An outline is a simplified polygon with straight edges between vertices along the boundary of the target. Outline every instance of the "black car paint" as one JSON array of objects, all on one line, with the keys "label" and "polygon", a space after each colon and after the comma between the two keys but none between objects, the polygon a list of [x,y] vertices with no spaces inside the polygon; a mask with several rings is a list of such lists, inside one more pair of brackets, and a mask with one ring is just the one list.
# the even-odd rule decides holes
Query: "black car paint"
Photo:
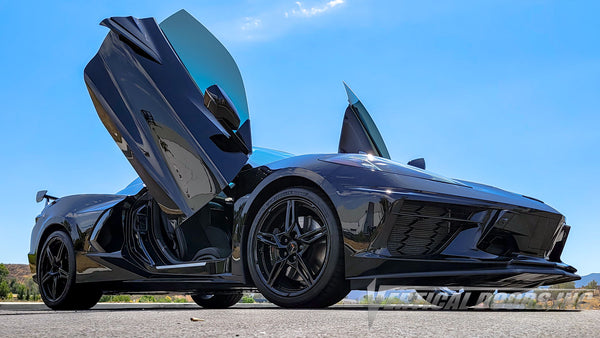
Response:
[{"label": "black car paint", "polygon": [[[193,215],[198,205],[189,205],[181,195],[182,191],[173,178],[149,173],[158,167],[163,173],[171,170],[160,159],[165,158],[158,139],[165,136],[152,131],[157,121],[170,125],[175,143],[192,150],[202,161],[220,163],[209,170],[213,174],[225,168],[228,161],[245,164],[248,155],[240,150],[232,151],[220,135],[231,136],[235,131],[250,145],[248,120],[236,131],[223,129],[219,123],[206,123],[212,114],[202,105],[201,92],[195,87],[162,39],[155,22],[149,19],[137,20],[118,18],[104,22],[112,28],[99,53],[86,68],[86,83],[102,121],[148,187],[150,198],[144,189],[135,195],[77,195],[60,198],[50,203],[37,218],[32,232],[29,262],[34,273],[39,247],[49,233],[56,230],[68,231],[73,241],[77,257],[77,283],[96,283],[105,291],[222,291],[253,288],[245,258],[248,230],[258,209],[274,193],[289,186],[306,186],[324,195],[336,214],[344,236],[346,277],[355,289],[364,289],[375,278],[381,283],[416,286],[421,285],[504,287],[528,287],[578,279],[573,268],[559,261],[568,230],[560,213],[540,201],[485,185],[445,178],[414,167],[402,165],[375,156],[352,154],[322,154],[297,156],[254,167],[247,163],[240,172],[233,166],[219,179],[212,175],[216,189],[210,193],[215,194],[221,189],[233,202],[231,213],[231,255],[193,265],[159,269],[155,263],[145,261],[135,250],[131,215],[137,205],[153,198],[167,210]],[[142,101],[117,93],[109,73],[119,70],[105,66],[106,58],[115,57],[103,49],[122,52],[130,62],[142,64],[139,74],[171,63],[176,78],[161,78],[165,72],[156,71],[153,79],[172,84],[167,93],[154,93],[178,104],[191,98],[198,102],[183,125],[173,125],[168,113],[154,115],[166,103],[162,102],[140,114],[123,106],[127,100]],[[418,255],[397,254],[389,242],[399,219],[404,218],[428,218],[448,222],[448,232],[429,250]],[[478,209],[478,219],[456,219],[450,215],[407,216],[403,209],[410,203]],[[130,38],[126,44],[116,31],[133,23],[124,35],[142,25],[156,40],[150,44]],[[514,247],[500,255],[489,237],[497,236]],[[354,123],[362,134],[369,132],[355,114]],[[115,240],[102,243],[97,235],[105,231]],[[373,137],[365,137],[364,147],[351,150],[360,151],[373,145]],[[128,114],[141,119],[126,128]],[[352,99],[346,112],[355,113],[353,105]],[[156,158],[157,167],[152,167],[148,158]],[[202,150],[210,149],[210,161]],[[132,82],[144,81],[134,74]],[[189,132],[188,125],[195,125],[197,130]],[[136,47],[142,50],[133,56]],[[106,98],[107,93],[113,93],[114,97]],[[130,135],[132,131],[139,132],[138,136]]]},{"label": "black car paint", "polygon": [[[551,240],[545,244],[552,249],[554,236],[562,227],[563,217],[552,208],[540,202],[495,188],[463,181],[458,184],[446,183],[415,176],[420,175],[420,171],[399,165],[395,173],[384,173],[367,169],[330,163],[324,160],[334,157],[351,155],[304,155],[272,163],[261,170],[270,174],[259,185],[254,193],[239,200],[241,204],[246,198],[250,201],[260,195],[260,191],[277,182],[292,177],[301,178],[322,189],[336,209],[343,231],[346,249],[346,278],[356,279],[353,288],[365,288],[363,281],[369,281],[376,276],[383,280],[388,275],[394,275],[386,279],[392,284],[417,285],[525,286],[537,284],[539,280],[531,280],[523,273],[536,273],[553,275],[558,280],[569,280],[577,277],[574,269],[559,262],[548,262],[542,255],[528,256],[515,254],[510,257],[503,257],[487,253],[476,247],[485,230],[489,231],[492,224],[482,225],[480,231],[465,230],[463,234],[456,236],[436,254],[426,257],[411,257],[405,258],[391,257],[383,243],[391,225],[387,221],[395,205],[405,200],[414,200],[479,206],[499,213],[504,210],[525,213],[541,214],[554,219],[554,223],[545,229],[538,229],[541,233],[536,235]],[[378,210],[382,215],[376,223],[363,218],[372,208]],[[487,278],[462,278],[464,274],[481,275],[483,270]],[[514,274],[514,280],[501,281]],[[242,218],[240,224],[249,223]],[[247,205],[243,210],[251,210]],[[356,229],[363,229],[355,234]]]},{"label": "black car paint", "polygon": [[246,162],[251,148],[250,120],[245,121],[233,131],[229,125],[219,122],[204,104],[203,95],[154,19],[137,19],[130,17],[117,17],[103,20],[102,24],[111,29],[99,50],[85,68],[84,78],[94,105],[101,120],[125,156],[146,184],[150,192],[165,211],[172,214],[183,212],[188,217],[192,215],[223,189],[235,176]]},{"label": "black car paint", "polygon": [[[103,286],[109,289],[150,291],[166,289],[172,290],[247,288],[253,287],[245,266],[245,245],[247,232],[254,214],[270,193],[287,185],[302,185],[321,190],[335,208],[344,234],[346,275],[353,283],[353,288],[365,288],[374,277],[381,283],[408,285],[445,285],[507,287],[528,287],[576,279],[575,269],[558,261],[552,262],[542,255],[523,255],[515,252],[509,257],[494,255],[477,248],[477,244],[491,223],[476,229],[470,228],[458,234],[436,254],[424,257],[393,257],[385,246],[390,216],[395,205],[405,200],[429,201],[476,206],[496,211],[509,210],[515,212],[541,214],[556,219],[555,223],[542,230],[553,240],[561,230],[563,217],[549,206],[534,200],[487,186],[446,183],[409,175],[412,169],[405,167],[398,173],[387,173],[328,162],[328,158],[353,155],[328,154],[296,156],[256,168],[245,168],[234,181],[245,180],[226,192],[235,197],[231,257],[211,263],[203,269],[192,268],[174,273],[163,272],[140,262],[130,255],[126,240],[119,251],[106,253],[98,252],[89,244],[94,229],[104,210],[111,210],[115,214],[123,213],[134,202],[136,197],[101,195],[80,195],[61,198],[43,211],[34,230],[30,263],[35,265],[36,249],[42,233],[52,224],[58,224],[69,230],[80,259],[89,264],[78,264],[78,282],[114,282]],[[381,214],[375,222],[365,219],[370,209]],[[169,280],[178,284],[169,286]],[[410,187],[418,184],[419,190]]]}]

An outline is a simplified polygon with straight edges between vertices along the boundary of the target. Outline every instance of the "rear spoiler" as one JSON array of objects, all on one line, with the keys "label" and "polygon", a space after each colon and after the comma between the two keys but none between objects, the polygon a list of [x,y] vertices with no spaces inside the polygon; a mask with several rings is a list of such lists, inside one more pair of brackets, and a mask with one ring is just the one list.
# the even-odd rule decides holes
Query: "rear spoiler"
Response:
[{"label": "rear spoiler", "polygon": [[36,202],[38,203],[42,201],[44,199],[46,199],[46,204],[49,204],[51,200],[56,200],[59,198],[47,194],[47,190],[40,190],[42,191],[38,191],[36,195]]}]

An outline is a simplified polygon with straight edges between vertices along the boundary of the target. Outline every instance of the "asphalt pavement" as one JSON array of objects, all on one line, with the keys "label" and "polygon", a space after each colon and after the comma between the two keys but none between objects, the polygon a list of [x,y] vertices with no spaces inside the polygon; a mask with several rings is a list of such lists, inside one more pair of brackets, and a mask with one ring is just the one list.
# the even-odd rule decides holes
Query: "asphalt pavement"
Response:
[{"label": "asphalt pavement", "polygon": [[341,337],[372,336],[504,336],[549,336],[600,337],[600,310],[572,311],[492,311],[488,310],[442,311],[425,308],[394,310],[378,310],[362,306],[336,306],[326,309],[283,309],[268,305],[239,304],[229,309],[221,310],[209,310],[200,308],[193,304],[100,304],[89,311],[51,311],[39,304],[21,307],[5,303],[0,305],[0,336],[12,337],[29,336],[102,336],[160,337],[183,336],[226,336],[230,337],[261,336],[322,336]]}]

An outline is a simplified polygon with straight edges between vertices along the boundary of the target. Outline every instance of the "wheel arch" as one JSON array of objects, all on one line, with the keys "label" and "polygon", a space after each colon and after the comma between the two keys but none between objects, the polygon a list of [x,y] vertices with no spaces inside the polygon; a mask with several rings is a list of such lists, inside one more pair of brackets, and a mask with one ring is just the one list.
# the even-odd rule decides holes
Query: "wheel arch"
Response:
[{"label": "wheel arch", "polygon": [[323,199],[331,209],[339,226],[341,225],[339,216],[336,207],[330,195],[336,193],[331,185],[323,178],[315,173],[307,170],[308,175],[290,174],[280,174],[264,181],[255,189],[254,196],[246,209],[240,236],[241,240],[240,245],[243,270],[244,279],[248,282],[253,282],[249,270],[247,259],[247,240],[250,229],[256,215],[264,203],[276,193],[285,189],[293,187],[301,187],[308,188],[314,191],[323,198]]},{"label": "wheel arch", "polygon": [[[47,238],[56,231],[64,231],[71,236],[68,229],[62,224],[58,222],[50,222],[43,227],[35,244],[35,258],[32,262],[31,257],[30,259],[30,268],[34,276],[35,281],[37,277],[37,269],[40,251]],[[33,267],[31,265],[35,264]]]},{"label": "wheel arch", "polygon": [[[37,267],[37,261],[41,248],[48,237],[51,234],[56,231],[63,231],[68,234],[74,244],[76,240],[73,233],[74,229],[65,219],[49,219],[46,223],[42,228],[36,244],[35,259]],[[74,249],[77,250],[77,248]]]}]

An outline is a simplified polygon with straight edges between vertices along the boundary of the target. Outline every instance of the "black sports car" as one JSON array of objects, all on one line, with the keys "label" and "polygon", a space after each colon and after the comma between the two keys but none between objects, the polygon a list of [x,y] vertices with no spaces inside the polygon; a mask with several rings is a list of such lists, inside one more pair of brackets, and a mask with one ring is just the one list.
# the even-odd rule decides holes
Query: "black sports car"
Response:
[{"label": "black sports car", "polygon": [[152,18],[112,17],[100,23],[111,29],[100,48],[85,68],[85,83],[101,121],[140,177],[120,193],[79,195],[56,198],[39,191],[38,202],[46,198],[46,205],[33,227],[29,260],[45,304],[54,309],[84,309],[95,305],[102,293],[175,291],[191,293],[196,302],[205,307],[228,307],[240,300],[242,290],[258,290],[270,301],[283,307],[325,307],[342,299],[350,289],[365,289],[375,279],[377,284],[461,287],[533,287],[578,279],[574,268],[559,260],[570,228],[561,214],[539,200],[485,185],[444,177],[425,170],[424,159],[413,160],[406,165],[392,161],[376,126],[359,99],[346,87],[349,103],[344,116],[338,154],[293,155],[278,151],[252,147],[248,109],[241,75],[231,55],[209,31],[185,11],[179,11],[159,24]]}]

